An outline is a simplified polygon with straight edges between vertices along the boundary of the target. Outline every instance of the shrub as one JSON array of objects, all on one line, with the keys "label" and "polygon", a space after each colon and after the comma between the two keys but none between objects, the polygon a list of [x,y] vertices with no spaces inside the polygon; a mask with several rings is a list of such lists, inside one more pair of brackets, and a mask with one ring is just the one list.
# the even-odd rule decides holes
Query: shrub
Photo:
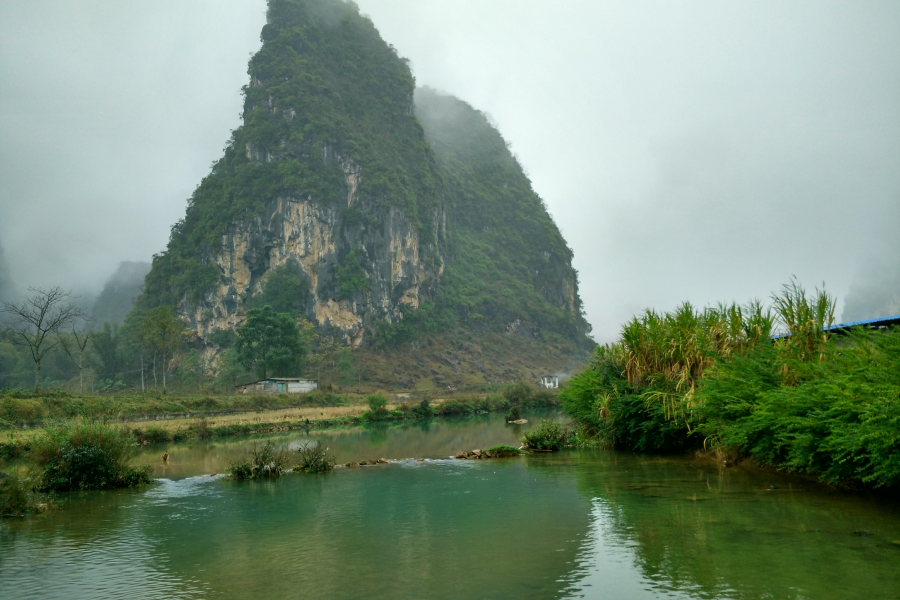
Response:
[{"label": "shrub", "polygon": [[379,393],[368,396],[369,411],[363,415],[366,420],[376,421],[386,419],[390,416],[390,412],[386,408],[388,400],[382,393]]},{"label": "shrub", "polygon": [[500,394],[488,394],[482,402],[484,409],[490,412],[497,412],[510,406],[508,400]]},{"label": "shrub", "polygon": [[542,421],[541,425],[535,430],[527,432],[522,439],[527,448],[538,450],[558,450],[567,445],[570,435],[569,428],[560,423],[552,421]]},{"label": "shrub", "polygon": [[422,399],[420,403],[413,408],[412,410],[418,418],[430,418],[434,416],[435,412],[433,407],[431,405],[428,397]]},{"label": "shrub", "polygon": [[524,382],[518,382],[508,386],[503,390],[502,394],[510,404],[521,404],[531,400],[535,393],[535,388]]},{"label": "shrub", "polygon": [[28,482],[14,475],[9,475],[0,480],[0,516],[22,516],[42,512],[48,508],[46,500],[35,494]]},{"label": "shrub", "polygon": [[44,491],[63,491],[127,487],[143,484],[151,481],[149,466],[134,468],[128,465],[137,453],[131,434],[125,429],[102,424],[64,424],[47,429],[32,441],[32,454],[34,462],[40,471],[38,488]]},{"label": "shrub", "polygon": [[798,360],[776,346],[764,346],[749,354],[721,362],[701,385],[698,394],[700,423],[697,427],[709,446],[738,451],[763,463],[812,474],[827,482],[886,487],[900,483],[900,331],[874,332],[855,330],[838,345],[833,341],[816,349],[823,360]]},{"label": "shrub", "polygon": [[475,405],[471,402],[467,402],[459,400],[450,400],[440,404],[440,411],[442,415],[470,415],[475,413]]},{"label": "shrub", "polygon": [[505,417],[507,421],[514,421],[522,419],[520,406],[517,402],[516,404],[511,404],[509,411]]},{"label": "shrub", "polygon": [[285,465],[287,461],[287,453],[283,450],[276,449],[274,442],[268,441],[262,444],[255,444],[247,457],[231,463],[229,470],[232,477],[239,480],[271,478],[278,478],[283,474]]},{"label": "shrub", "polygon": [[526,453],[526,451],[522,449],[506,444],[500,444],[489,448],[483,451],[493,457],[502,457],[517,456]]},{"label": "shrub", "polygon": [[135,430],[138,442],[142,444],[152,444],[167,443],[173,441],[173,436],[171,432],[159,426],[150,426],[142,430]]},{"label": "shrub", "polygon": [[329,472],[334,468],[336,461],[335,457],[319,440],[314,443],[308,441],[300,446],[299,451],[300,458],[295,470],[311,473],[316,473]]},{"label": "shrub", "polygon": [[26,454],[30,449],[30,445],[26,442],[13,438],[4,443],[0,443],[0,459],[11,459],[20,457]]},{"label": "shrub", "polygon": [[368,396],[368,403],[369,407],[372,412],[380,412],[384,411],[387,404],[388,400],[383,394],[379,393]]},{"label": "shrub", "polygon": [[199,439],[207,439],[211,437],[209,422],[205,417],[196,421],[189,426],[189,430],[192,436]]}]

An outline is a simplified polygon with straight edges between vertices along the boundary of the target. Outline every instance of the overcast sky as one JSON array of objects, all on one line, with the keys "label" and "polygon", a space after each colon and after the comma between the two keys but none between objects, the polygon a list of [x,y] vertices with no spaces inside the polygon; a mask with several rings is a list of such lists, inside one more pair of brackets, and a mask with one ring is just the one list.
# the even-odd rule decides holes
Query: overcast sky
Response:
[{"label": "overcast sky", "polygon": [[[447,91],[490,114],[522,163],[573,250],[588,318],[599,342],[614,339],[623,321],[644,308],[670,309],[685,299],[698,304],[766,297],[793,274],[810,287],[823,282],[842,299],[863,262],[900,256],[900,2],[641,2],[481,0],[360,0],[358,4],[401,55],[410,59],[418,83]],[[60,2],[0,0],[0,236],[17,286],[58,284],[84,290],[98,287],[121,260],[147,260],[165,247],[170,226],[184,214],[185,202],[238,124],[247,59],[257,48],[266,4],[261,0],[184,0]]]}]

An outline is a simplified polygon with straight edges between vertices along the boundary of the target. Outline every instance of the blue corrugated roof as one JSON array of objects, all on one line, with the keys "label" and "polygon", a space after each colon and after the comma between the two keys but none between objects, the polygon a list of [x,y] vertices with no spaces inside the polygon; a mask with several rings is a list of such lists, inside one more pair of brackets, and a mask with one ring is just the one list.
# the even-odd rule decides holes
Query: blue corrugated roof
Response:
[{"label": "blue corrugated roof", "polygon": [[[839,324],[835,324],[827,328],[826,331],[836,332],[848,329],[852,327],[861,326],[872,328],[878,328],[896,325],[900,325],[900,314],[888,317],[882,317]],[[772,339],[779,339],[790,336],[790,333],[783,333],[772,336]]]}]

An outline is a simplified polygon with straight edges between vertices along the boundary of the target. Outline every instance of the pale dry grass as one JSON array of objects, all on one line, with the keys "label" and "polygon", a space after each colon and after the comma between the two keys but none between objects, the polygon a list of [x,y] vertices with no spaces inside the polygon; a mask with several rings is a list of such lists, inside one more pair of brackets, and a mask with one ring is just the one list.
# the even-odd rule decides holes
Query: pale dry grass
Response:
[{"label": "pale dry grass", "polygon": [[[370,409],[366,403],[350,406],[328,407],[309,407],[293,408],[207,417],[207,426],[212,427],[240,424],[252,425],[263,423],[294,422],[308,419],[312,422],[323,419],[332,419],[342,417],[359,416]],[[197,422],[197,417],[133,421],[116,421],[115,424],[132,429],[144,430],[150,427],[156,427],[171,431],[185,429]],[[6,442],[13,438],[25,440],[42,431],[41,427],[32,429],[0,432],[0,442]],[[449,400],[445,398],[432,399],[432,406],[436,406]],[[390,403],[385,407],[391,411],[400,407],[399,403]]]},{"label": "pale dry grass", "polygon": [[[322,419],[330,419],[351,416],[358,416],[369,409],[367,405],[357,405],[355,406],[325,407],[311,407],[295,408],[207,417],[207,426],[214,427],[239,424],[252,425],[262,423],[294,422],[308,419],[312,422]],[[132,428],[145,429],[152,426],[170,430],[185,429],[199,419],[193,418],[124,422],[125,426]]]}]

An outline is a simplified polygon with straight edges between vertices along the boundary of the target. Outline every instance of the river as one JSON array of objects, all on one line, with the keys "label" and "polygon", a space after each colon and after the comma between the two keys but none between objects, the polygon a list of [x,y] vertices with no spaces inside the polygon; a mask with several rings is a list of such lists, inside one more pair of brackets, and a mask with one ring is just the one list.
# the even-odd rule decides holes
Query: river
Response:
[{"label": "river", "polygon": [[209,474],[223,472],[229,461],[263,438],[292,448],[308,438],[304,433],[169,446],[169,466],[161,465],[162,447],[149,447],[140,460],[154,464],[160,482],[148,489],[65,494],[58,509],[44,516],[0,521],[0,596],[5,600],[24,598],[268,598],[341,599],[754,598],[900,598],[900,511],[894,501],[839,492],[774,475],[693,463],[690,458],[649,456],[594,450],[575,450],[501,460],[465,461],[447,458],[457,451],[517,440],[522,428],[504,425],[500,416],[488,416],[368,429],[358,428],[316,433],[343,461],[393,458],[390,465],[339,469],[328,475],[289,475],[275,482],[237,482]]}]

